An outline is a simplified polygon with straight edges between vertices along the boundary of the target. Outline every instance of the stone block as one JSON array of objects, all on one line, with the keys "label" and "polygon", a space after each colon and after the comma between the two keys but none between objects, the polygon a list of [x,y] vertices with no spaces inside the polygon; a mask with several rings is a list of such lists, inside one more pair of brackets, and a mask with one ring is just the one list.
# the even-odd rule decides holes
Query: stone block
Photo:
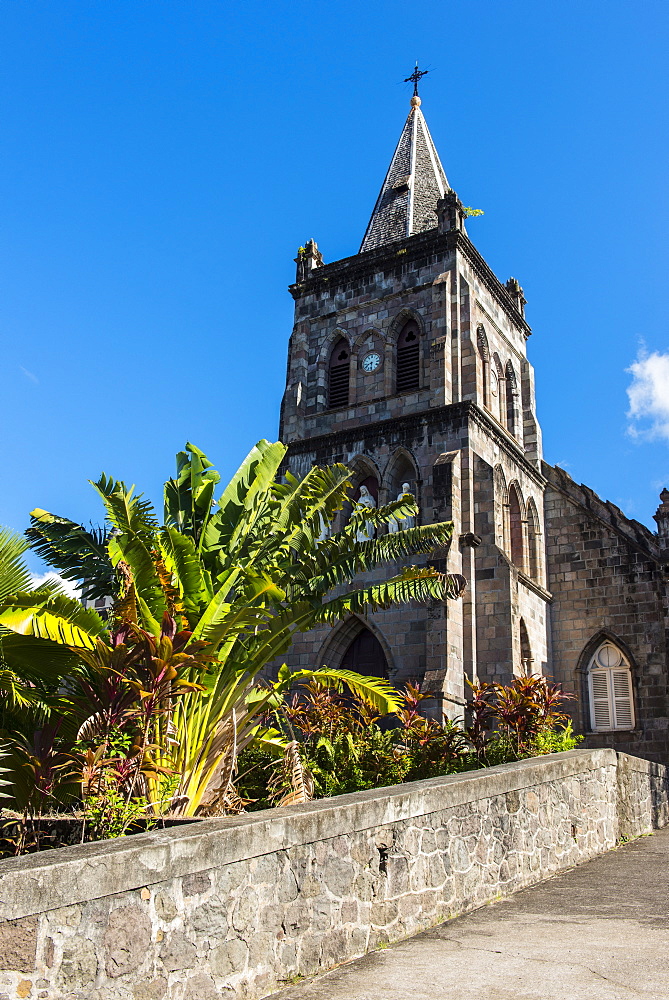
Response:
[{"label": "stone block", "polygon": [[197,958],[197,950],[195,944],[188,940],[183,931],[174,931],[169,934],[162,946],[160,956],[164,967],[168,972],[172,972],[194,968]]},{"label": "stone block", "polygon": [[103,938],[105,953],[105,967],[107,975],[111,978],[116,978],[134,971],[141,966],[148,954],[151,940],[151,923],[145,910],[136,905],[130,904],[116,909],[111,912]]},{"label": "stone block", "polygon": [[211,880],[208,873],[203,872],[187,876],[182,880],[182,890],[184,897],[202,895],[209,891],[211,887]]},{"label": "stone block", "polygon": [[156,977],[138,983],[134,986],[132,996],[134,1000],[164,1000],[167,994],[168,984],[167,979],[163,977]]},{"label": "stone block", "polygon": [[228,910],[229,900],[223,899],[218,896],[212,896],[203,903],[197,904],[190,915],[189,922],[190,926],[196,934],[209,938],[224,938],[228,932]]},{"label": "stone block", "polygon": [[0,923],[0,967],[4,970],[29,973],[34,971],[36,964],[37,930],[37,919],[34,915],[16,920],[4,921]]},{"label": "stone block", "polygon": [[177,904],[172,896],[168,893],[164,891],[159,891],[154,898],[154,905],[157,916],[162,920],[166,922],[171,922],[177,916],[178,912]]},{"label": "stone block", "polygon": [[246,942],[238,938],[232,938],[216,946],[211,952],[209,958],[210,968],[214,976],[225,978],[241,974],[245,970],[249,952]]},{"label": "stone block", "polygon": [[248,891],[238,898],[233,908],[232,915],[232,924],[236,931],[246,934],[250,933],[254,928],[256,923],[259,907],[259,902],[257,894],[253,891]]},{"label": "stone block", "polygon": [[183,994],[183,1000],[219,1000],[221,995],[217,988],[215,983],[211,976],[200,972],[189,978],[186,982]]},{"label": "stone block", "polygon": [[[78,937],[67,940],[63,947],[62,958],[56,982],[60,988],[67,991],[92,985],[95,981],[98,969],[98,961],[94,944],[89,940]],[[122,974],[118,972],[110,972],[108,963],[107,974],[113,976]],[[127,971],[132,971],[132,967],[128,966]]]}]

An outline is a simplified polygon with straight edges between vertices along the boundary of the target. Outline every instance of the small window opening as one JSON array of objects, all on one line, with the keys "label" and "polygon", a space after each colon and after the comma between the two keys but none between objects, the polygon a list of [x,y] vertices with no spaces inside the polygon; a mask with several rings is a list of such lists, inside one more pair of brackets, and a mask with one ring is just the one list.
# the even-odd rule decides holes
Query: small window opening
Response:
[{"label": "small window opening", "polygon": [[509,508],[510,538],[511,558],[516,567],[523,572],[524,569],[523,523],[520,503],[517,491],[513,484],[509,490]]},{"label": "small window opening", "polygon": [[539,531],[538,516],[535,508],[533,502],[528,503],[528,516],[527,520],[528,534],[528,548],[529,576],[534,580],[538,582],[540,577],[539,539]]},{"label": "small window opening", "polygon": [[519,627],[520,639],[521,672],[525,676],[532,676],[533,672],[533,660],[527,627],[523,619],[521,618]]},{"label": "small window opening", "polygon": [[396,389],[398,393],[408,392],[419,388],[420,382],[420,340],[418,326],[414,321],[410,321],[403,329],[398,340],[397,353],[396,382]]},{"label": "small window opening", "polygon": [[516,437],[518,430],[516,417],[517,395],[518,397],[517,382],[514,369],[509,360],[506,367],[506,407],[507,411],[506,418],[507,428],[512,435]]},{"label": "small window opening", "polygon": [[349,380],[350,352],[347,342],[342,338],[335,346],[330,356],[329,375],[328,404],[329,408],[335,408],[347,405],[349,401]]},{"label": "small window opening", "polygon": [[488,343],[484,328],[480,325],[477,330],[477,343],[478,351],[481,363],[482,376],[483,405],[490,408],[490,364]]}]

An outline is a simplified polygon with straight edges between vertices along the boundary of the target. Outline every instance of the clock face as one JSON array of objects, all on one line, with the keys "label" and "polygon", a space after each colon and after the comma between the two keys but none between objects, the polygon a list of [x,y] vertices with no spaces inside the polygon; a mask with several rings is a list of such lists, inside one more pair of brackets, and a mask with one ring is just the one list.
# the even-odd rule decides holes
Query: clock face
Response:
[{"label": "clock face", "polygon": [[381,359],[379,353],[373,352],[365,356],[362,362],[362,367],[364,371],[370,373],[378,369],[381,363]]}]

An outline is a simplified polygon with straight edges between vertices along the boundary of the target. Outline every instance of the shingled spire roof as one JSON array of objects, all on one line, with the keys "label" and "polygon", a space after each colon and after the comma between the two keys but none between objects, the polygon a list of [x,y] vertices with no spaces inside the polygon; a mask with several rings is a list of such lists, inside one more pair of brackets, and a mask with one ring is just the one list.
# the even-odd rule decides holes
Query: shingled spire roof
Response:
[{"label": "shingled spire roof", "polygon": [[411,109],[405,124],[361,245],[360,252],[371,250],[399,239],[437,227],[436,211],[437,202],[450,187],[420,107],[422,101],[416,94],[411,100]]}]

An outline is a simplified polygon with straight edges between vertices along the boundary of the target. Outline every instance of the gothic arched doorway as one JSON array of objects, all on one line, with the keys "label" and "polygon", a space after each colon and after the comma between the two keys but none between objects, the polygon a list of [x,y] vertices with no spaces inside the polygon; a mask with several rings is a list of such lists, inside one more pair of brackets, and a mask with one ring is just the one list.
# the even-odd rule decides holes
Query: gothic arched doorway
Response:
[{"label": "gothic arched doorway", "polygon": [[384,652],[380,642],[369,629],[363,628],[350,643],[341,661],[341,668],[354,671],[364,675],[388,679],[388,666]]}]

